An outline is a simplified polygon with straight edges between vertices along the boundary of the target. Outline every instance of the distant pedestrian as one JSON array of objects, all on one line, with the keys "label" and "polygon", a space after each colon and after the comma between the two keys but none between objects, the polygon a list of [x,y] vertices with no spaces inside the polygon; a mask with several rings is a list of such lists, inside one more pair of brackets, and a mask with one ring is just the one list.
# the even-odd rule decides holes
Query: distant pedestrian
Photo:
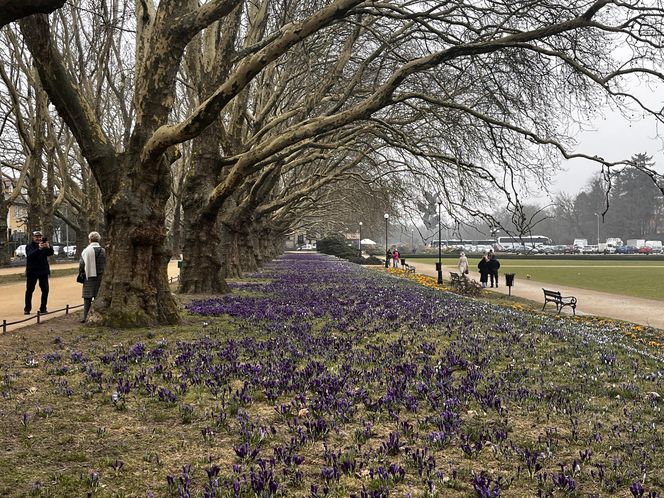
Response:
[{"label": "distant pedestrian", "polygon": [[48,257],[54,254],[54,250],[49,244],[41,231],[37,230],[32,233],[32,242],[26,246],[26,285],[24,314],[30,315],[32,307],[32,297],[38,281],[41,292],[41,302],[39,312],[43,314],[48,312],[47,306],[49,291],[49,281],[50,269]]},{"label": "distant pedestrian", "polygon": [[399,251],[395,248],[393,251],[392,255],[393,265],[394,268],[399,268],[400,260],[400,255]]},{"label": "distant pedestrian", "polygon": [[105,250],[100,246],[99,242],[101,239],[99,232],[91,232],[88,237],[90,244],[82,251],[79,267],[79,272],[85,275],[83,284],[82,295],[84,302],[84,314],[81,323],[86,323],[93,299],[96,299],[101,283],[105,267],[106,257]]},{"label": "distant pedestrian", "polygon": [[469,272],[468,260],[464,252],[460,252],[460,256],[458,264],[458,269],[460,274],[463,275],[467,275]]},{"label": "distant pedestrian", "polygon": [[489,273],[491,285],[492,289],[494,286],[494,280],[495,282],[495,287],[498,288],[498,270],[500,267],[500,263],[493,251],[490,255],[490,258],[488,262]]},{"label": "distant pedestrian", "polygon": [[389,268],[391,259],[392,259],[392,252],[391,250],[387,250],[386,255],[386,267]]},{"label": "distant pedestrian", "polygon": [[486,289],[487,285],[489,272],[489,255],[486,253],[478,263],[478,268],[480,275],[480,282],[482,287]]}]

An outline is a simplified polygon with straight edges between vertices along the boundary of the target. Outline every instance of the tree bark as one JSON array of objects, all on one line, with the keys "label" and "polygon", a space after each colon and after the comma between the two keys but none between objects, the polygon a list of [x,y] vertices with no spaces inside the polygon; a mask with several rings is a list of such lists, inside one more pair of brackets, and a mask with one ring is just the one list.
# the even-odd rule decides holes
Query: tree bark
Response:
[{"label": "tree bark", "polygon": [[108,241],[106,267],[99,298],[95,302],[91,321],[114,327],[133,327],[179,323],[178,305],[170,289],[167,270],[171,254],[168,248],[165,224],[168,189],[162,190],[139,178],[132,182],[125,182],[121,192],[112,203],[107,203],[106,222]]},{"label": "tree bark", "polygon": [[0,27],[24,17],[39,13],[48,14],[56,10],[64,5],[65,0],[33,0],[29,1],[21,0],[0,0]]},{"label": "tree bark", "polygon": [[2,185],[0,185],[0,266],[8,265],[10,261],[10,252],[8,248],[8,224],[7,222],[9,210],[11,206],[10,202],[5,200],[4,189]]},{"label": "tree bark", "polygon": [[180,274],[179,293],[228,293],[229,289],[225,281],[226,275],[222,266],[221,232],[218,214],[206,215],[203,211],[206,196],[215,187],[220,170],[220,158],[218,142],[221,127],[216,121],[192,142],[192,167],[183,187],[182,204],[184,216],[183,230],[184,234],[184,244],[183,263]]},{"label": "tree bark", "polygon": [[216,218],[212,219],[208,217],[198,217],[194,223],[185,223],[185,229],[184,233],[186,250],[183,254],[183,263],[180,274],[179,293],[198,294],[202,293],[221,294],[229,292],[229,288],[225,280],[226,276],[225,270],[222,262],[221,235]]}]

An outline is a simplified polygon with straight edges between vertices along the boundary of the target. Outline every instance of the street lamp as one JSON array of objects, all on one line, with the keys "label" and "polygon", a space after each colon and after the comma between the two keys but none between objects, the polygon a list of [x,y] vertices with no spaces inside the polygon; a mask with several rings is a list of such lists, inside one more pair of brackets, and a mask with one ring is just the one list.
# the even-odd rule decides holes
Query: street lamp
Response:
[{"label": "street lamp", "polygon": [[361,243],[362,237],[362,231],[361,233],[363,222],[360,221],[359,224],[359,240],[358,244],[359,254],[360,258],[362,255]]},{"label": "street lamp", "polygon": [[389,263],[387,255],[388,251],[388,222],[389,214],[385,212],[384,216],[385,222],[385,268],[389,268]]},{"label": "street lamp", "polygon": [[411,250],[414,254],[415,251],[413,250],[415,249],[414,244],[414,229],[411,229]]},{"label": "street lamp", "polygon": [[442,220],[441,209],[442,205],[442,201],[440,199],[438,202],[438,222],[439,226],[438,249],[437,277],[438,286],[443,284],[442,267],[442,225],[441,227]]},{"label": "street lamp", "polygon": [[597,218],[597,244],[599,247],[600,241],[600,216],[599,214],[595,212],[594,214]]}]

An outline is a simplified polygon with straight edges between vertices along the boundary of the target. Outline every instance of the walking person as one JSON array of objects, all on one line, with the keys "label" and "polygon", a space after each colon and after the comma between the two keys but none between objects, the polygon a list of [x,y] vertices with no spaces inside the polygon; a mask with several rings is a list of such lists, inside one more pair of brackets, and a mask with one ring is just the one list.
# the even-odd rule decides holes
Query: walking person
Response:
[{"label": "walking person", "polygon": [[478,263],[478,268],[480,275],[480,281],[482,288],[486,288],[487,286],[489,271],[489,257],[486,253]]},{"label": "walking person", "polygon": [[459,274],[462,275],[467,275],[469,272],[468,260],[464,252],[460,252],[460,255],[458,265]]},{"label": "walking person", "polygon": [[83,283],[82,295],[84,302],[84,314],[81,323],[86,323],[93,299],[96,299],[100,286],[105,267],[106,257],[105,251],[99,244],[101,238],[99,232],[91,232],[89,235],[89,245],[82,251],[79,267],[79,275],[84,274]]},{"label": "walking person", "polygon": [[41,302],[39,312],[43,314],[47,313],[47,306],[49,290],[49,281],[50,269],[48,257],[54,254],[54,250],[43,236],[41,231],[37,230],[32,233],[32,242],[26,246],[26,285],[24,314],[30,315],[32,307],[32,297],[38,281],[41,292]]},{"label": "walking person", "polygon": [[400,254],[398,250],[398,249],[395,248],[392,253],[393,265],[394,268],[399,268],[400,260]]},{"label": "walking person", "polygon": [[498,288],[498,270],[500,267],[500,262],[496,257],[495,253],[491,252],[488,263],[489,273],[491,285],[492,289],[494,286],[494,280],[495,282],[495,287]]}]

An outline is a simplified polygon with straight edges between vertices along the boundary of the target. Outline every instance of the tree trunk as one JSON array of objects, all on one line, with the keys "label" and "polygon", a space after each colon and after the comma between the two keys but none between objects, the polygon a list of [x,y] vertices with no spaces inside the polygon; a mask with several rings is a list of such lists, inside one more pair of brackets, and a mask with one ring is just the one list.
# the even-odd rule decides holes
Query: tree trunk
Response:
[{"label": "tree trunk", "polygon": [[180,274],[179,293],[209,293],[216,294],[229,292],[229,288],[225,280],[226,274],[222,265],[221,232],[218,215],[204,215],[203,210],[207,197],[217,184],[219,171],[218,165],[220,160],[218,141],[220,130],[219,124],[215,122],[202,132],[200,136],[193,140],[192,149],[192,168],[184,183],[182,196],[184,244],[183,265]]},{"label": "tree trunk", "polygon": [[8,243],[8,225],[7,220],[10,207],[10,203],[4,199],[4,189],[0,187],[0,266],[8,265],[10,261],[10,253]]},{"label": "tree trunk", "polygon": [[215,294],[226,293],[230,290],[225,280],[226,274],[222,262],[220,250],[220,232],[216,220],[205,217],[197,218],[194,223],[187,223],[185,218],[185,230],[184,234],[186,250],[183,254],[183,263],[180,274],[179,292],[192,294],[207,293]]},{"label": "tree trunk", "polygon": [[178,305],[170,289],[167,268],[171,255],[168,248],[165,225],[166,202],[168,198],[168,190],[151,184],[143,179],[138,179],[123,186],[122,193],[114,196],[112,202],[106,199],[107,261],[100,295],[93,308],[92,321],[114,327],[130,327],[179,323]]}]

